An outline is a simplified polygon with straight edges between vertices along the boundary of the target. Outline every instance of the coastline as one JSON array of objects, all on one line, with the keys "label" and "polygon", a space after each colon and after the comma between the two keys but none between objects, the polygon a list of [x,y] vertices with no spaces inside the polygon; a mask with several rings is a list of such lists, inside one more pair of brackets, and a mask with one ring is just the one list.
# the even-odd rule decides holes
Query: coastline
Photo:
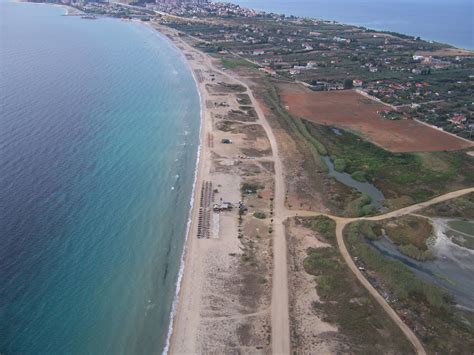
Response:
[{"label": "coastline", "polygon": [[205,145],[205,137],[209,130],[207,129],[206,124],[210,120],[206,120],[208,113],[205,105],[206,93],[205,88],[199,85],[199,81],[196,76],[195,71],[197,68],[195,62],[186,58],[187,51],[182,48],[165,33],[163,27],[158,28],[151,24],[145,23],[144,25],[152,29],[175,47],[182,55],[185,62],[192,74],[199,95],[200,105],[200,123],[199,142],[192,193],[188,217],[186,234],[183,246],[178,277],[175,288],[175,294],[170,315],[165,346],[162,352],[163,355],[174,352],[172,351],[176,346],[176,329],[180,315],[183,311],[182,302],[184,297],[182,295],[184,289],[189,286],[189,272],[187,272],[196,238],[193,238],[197,231],[197,227],[199,216],[199,212],[200,192],[198,187],[202,185],[207,174],[205,172],[205,161],[209,159],[208,152]]},{"label": "coastline", "polygon": [[182,55],[184,61],[190,70],[196,85],[196,88],[199,96],[200,108],[199,140],[195,169],[194,174],[194,178],[190,202],[186,231],[180,259],[180,263],[178,277],[175,286],[175,294],[172,305],[171,311],[169,315],[169,321],[165,345],[162,351],[163,355],[167,355],[171,346],[171,341],[173,333],[173,327],[176,315],[179,309],[180,300],[179,296],[185,273],[186,263],[185,261],[192,227],[195,222],[199,207],[197,203],[199,197],[197,188],[202,182],[202,178],[200,172],[203,169],[200,167],[202,158],[201,156],[204,143],[204,130],[205,104],[203,101],[203,96],[197,79],[190,61],[187,60],[184,52],[179,49],[170,39],[152,25],[144,24],[160,35],[175,47]]},{"label": "coastline", "polygon": [[[132,21],[147,26],[172,45],[181,55],[192,75],[199,97],[199,141],[196,153],[196,161],[194,165],[193,183],[187,211],[186,229],[179,259],[179,269],[173,290],[174,294],[170,313],[165,342],[162,354],[203,351],[199,341],[205,320],[213,317],[206,313],[206,305],[202,300],[206,295],[195,286],[205,285],[209,260],[204,259],[201,254],[218,249],[228,255],[235,250],[227,246],[235,247],[235,233],[232,234],[233,244],[223,239],[230,237],[229,228],[216,240],[199,240],[200,206],[202,207],[201,187],[209,181],[222,182],[215,178],[216,160],[216,153],[226,155],[228,147],[221,145],[214,147],[213,134],[218,143],[223,136],[219,134],[214,115],[217,109],[209,107],[210,101],[216,100],[216,95],[211,92],[208,87],[211,83],[210,76],[216,75],[216,79],[245,86],[253,104],[256,102],[251,90],[245,82],[246,78],[236,73],[224,73],[216,65],[215,59],[205,53],[198,50],[177,35],[176,30],[154,23],[146,23],[139,21]],[[285,320],[284,312],[288,305],[288,299],[281,300],[281,289],[289,290],[287,284],[279,284],[283,280],[277,275],[287,274],[286,263],[278,264],[277,260],[282,261],[287,249],[279,237],[285,234],[282,221],[291,215],[286,209],[282,191],[285,191],[284,180],[284,171],[278,158],[278,150],[272,130],[266,119],[260,119],[259,125],[263,127],[271,144],[274,167],[276,204],[274,231],[275,249],[279,256],[275,256],[275,269],[276,274],[273,286],[275,305],[271,304],[273,314],[278,314],[278,321]],[[272,318],[272,328],[276,332],[272,335],[272,342],[285,342],[284,337],[274,336],[286,333],[285,325],[274,327]],[[232,172],[234,176],[225,182],[240,190],[240,179],[242,175]],[[255,105],[258,117],[262,118],[261,108]],[[234,317],[224,314],[220,317],[233,321]],[[223,93],[220,97],[224,100],[229,99],[231,95]],[[213,290],[216,294],[225,290],[218,288]],[[272,349],[286,348],[285,343]],[[55,5],[63,8],[67,11],[67,6]],[[234,157],[237,162],[241,156]],[[256,159],[254,156],[245,159]],[[209,243],[213,243],[212,250]],[[234,184],[239,180],[239,185]],[[357,269],[353,272],[357,275]]]},{"label": "coastline", "polygon": [[[192,93],[193,103],[192,107],[194,110],[189,110],[188,116],[192,117],[194,124],[193,126],[194,132],[192,135],[194,137],[193,142],[193,147],[187,150],[191,152],[187,156],[187,158],[192,158],[186,160],[194,167],[194,171],[189,170],[191,166],[183,167],[188,171],[187,175],[188,179],[186,179],[186,192],[184,204],[182,202],[180,205],[180,211],[184,210],[184,213],[180,212],[181,217],[178,219],[182,220],[180,230],[182,231],[186,228],[186,235],[188,235],[191,224],[192,216],[192,208],[194,204],[194,196],[196,188],[195,188],[197,180],[200,150],[202,139],[202,137],[199,137],[199,142],[196,141],[197,128],[201,132],[202,124],[197,122],[197,120],[202,121],[203,113],[203,107],[201,95],[199,95],[199,105],[199,109],[201,113],[198,119],[196,109],[197,109],[196,102],[197,99],[194,91],[193,93],[194,87],[189,80],[193,80],[189,76],[185,69],[188,62],[184,60],[181,62],[179,57],[180,53],[177,49],[174,53],[173,48],[176,46],[168,46],[173,47],[171,51],[170,51],[177,60],[178,62],[176,67],[182,74],[183,72],[187,75],[180,76],[182,75],[177,76],[180,78],[185,76],[185,82],[187,83],[186,88],[191,88],[190,94]],[[43,5],[52,5],[56,8],[61,8],[62,10],[60,11],[53,8],[48,8],[48,6],[44,6],[41,8],[36,7],[32,7],[31,11],[34,15],[35,12],[39,13],[43,13],[51,14],[51,17],[57,18],[61,22],[71,22],[67,20],[62,21],[60,16],[65,16],[72,13],[69,11],[69,7],[60,5],[50,4],[46,4],[40,3]],[[171,297],[166,302],[166,308],[172,307],[175,308],[176,306],[174,305],[175,301],[171,305],[171,299],[174,293],[179,291],[180,280],[183,272],[184,264],[183,262],[180,262],[179,266],[178,264],[179,270],[178,280],[177,284],[179,289],[175,290],[175,280],[170,280],[169,284],[166,284],[169,293]],[[178,243],[173,244],[177,244],[178,250],[176,250],[176,257],[173,258],[175,264],[179,261],[178,257],[182,260],[184,256],[184,249],[186,244],[186,240],[182,242],[184,236],[181,231],[181,236],[177,235],[179,238]],[[163,342],[166,335],[168,324],[165,324],[164,327],[160,327],[160,337],[164,339],[160,340],[161,343],[160,350],[161,352],[161,346],[163,346]],[[90,23],[93,26],[99,24],[96,22],[92,23],[85,21],[80,20],[72,22],[79,23],[84,26],[89,26]],[[167,309],[165,309],[164,316],[165,321],[169,317],[169,313]],[[180,105],[172,102],[170,105],[178,106],[176,111],[180,111]],[[176,279],[177,274],[176,272],[177,267],[173,273],[173,279]],[[164,184],[163,183],[164,189],[168,190],[168,183]],[[146,312],[152,307],[151,305],[147,304]],[[196,86],[197,88],[197,81],[191,69]],[[152,198],[151,203],[153,204],[159,202]],[[21,8],[26,7],[26,6],[17,6],[21,12]],[[140,291],[139,292],[142,296],[147,294]],[[191,180],[192,179],[193,187],[191,191]],[[164,278],[166,278],[166,273],[168,270],[166,269]],[[168,274],[168,280],[170,277],[172,273]],[[138,41],[132,41],[132,43],[138,43]],[[198,156],[195,162],[194,158],[196,158],[195,154]],[[156,332],[156,328],[150,331]],[[156,111],[153,110],[154,114],[152,115],[156,115]],[[195,127],[198,123],[199,124],[199,128]],[[138,302],[135,302],[135,306],[139,304]],[[127,326],[132,322],[127,322]],[[156,66],[155,68],[149,70],[156,70]],[[197,148],[195,143],[199,143],[198,144]],[[186,223],[186,227],[182,224]],[[150,36],[157,36],[154,34]],[[156,162],[156,155],[155,157],[155,164]],[[150,304],[151,302],[149,299],[148,301]],[[152,33],[155,33],[154,29]],[[154,176],[149,174],[148,176]],[[156,265],[154,267],[156,270]],[[166,45],[166,42],[163,43]],[[176,73],[172,73],[171,75]],[[198,92],[200,94],[199,89]],[[154,348],[156,349],[156,345]],[[126,312],[130,313],[129,311]]]},{"label": "coastline", "polygon": [[[277,4],[267,1],[243,1],[235,0],[230,2],[232,2],[246,8],[250,8],[259,11],[270,13],[283,14],[287,16],[293,15],[298,17],[315,19],[325,21],[330,21],[336,24],[344,26],[346,25],[360,27],[379,32],[392,33],[396,33],[400,35],[412,37],[421,37],[423,40],[442,44],[451,47],[469,51],[474,51],[474,43],[471,38],[470,43],[465,40],[460,42],[456,40],[452,33],[449,33],[444,36],[450,38],[441,38],[438,36],[433,36],[433,31],[429,34],[422,31],[410,29],[403,29],[395,25],[398,22],[406,25],[413,18],[398,19],[394,21],[387,19],[380,21],[374,19],[357,17],[351,19],[346,16],[340,14],[333,8],[327,13],[315,15],[310,11],[306,14],[304,5],[309,5],[304,1],[296,2],[296,9],[289,10],[285,7],[281,8],[282,1],[277,2]],[[423,4],[417,1],[413,11],[415,12]],[[367,8],[372,1],[368,1],[365,6]],[[321,6],[321,2],[316,2],[315,6]],[[344,1],[338,4],[344,8]],[[322,1],[323,5],[327,5],[328,1]],[[434,26],[429,21],[428,26]],[[345,11],[350,13],[350,8]],[[381,9],[376,9],[378,14]],[[453,14],[449,14],[454,18]]]},{"label": "coastline", "polygon": [[64,4],[60,4],[41,2],[34,2],[26,0],[12,0],[12,2],[22,3],[35,4],[42,4],[51,6],[63,9],[66,12],[62,15],[65,16],[81,16],[86,14],[82,11],[74,7]]}]

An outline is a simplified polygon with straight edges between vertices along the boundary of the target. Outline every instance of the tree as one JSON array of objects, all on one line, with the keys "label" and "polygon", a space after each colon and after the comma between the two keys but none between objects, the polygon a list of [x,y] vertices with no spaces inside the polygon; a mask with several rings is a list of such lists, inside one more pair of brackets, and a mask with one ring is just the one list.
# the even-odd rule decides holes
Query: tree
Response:
[{"label": "tree", "polygon": [[344,81],[344,89],[352,89],[353,87],[353,80],[349,78],[346,78]]}]

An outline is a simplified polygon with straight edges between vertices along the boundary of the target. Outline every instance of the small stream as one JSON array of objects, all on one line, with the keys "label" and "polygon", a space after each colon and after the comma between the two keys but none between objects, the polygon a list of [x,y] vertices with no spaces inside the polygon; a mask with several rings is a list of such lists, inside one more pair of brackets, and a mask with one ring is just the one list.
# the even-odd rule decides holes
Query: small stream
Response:
[{"label": "small stream", "polygon": [[334,169],[334,165],[332,161],[329,156],[321,156],[329,170],[329,175],[333,177],[338,181],[349,187],[354,188],[360,192],[368,195],[371,199],[371,204],[378,209],[382,208],[383,206],[380,202],[385,199],[383,193],[372,184],[368,182],[360,182],[352,178],[350,174],[343,172],[339,172]]},{"label": "small stream", "polygon": [[[452,241],[453,236],[455,237],[458,232],[448,227],[446,219],[434,219],[433,224],[436,237],[436,242],[430,247],[437,259],[430,261],[421,262],[410,258],[400,253],[397,248],[388,238],[384,237],[376,241],[369,241],[369,244],[379,251],[388,258],[401,261],[408,267],[418,276],[426,281],[441,287],[449,291],[454,297],[460,307],[474,311],[474,250],[460,246]],[[474,238],[474,236],[469,236],[463,233],[463,237],[468,238]]]}]

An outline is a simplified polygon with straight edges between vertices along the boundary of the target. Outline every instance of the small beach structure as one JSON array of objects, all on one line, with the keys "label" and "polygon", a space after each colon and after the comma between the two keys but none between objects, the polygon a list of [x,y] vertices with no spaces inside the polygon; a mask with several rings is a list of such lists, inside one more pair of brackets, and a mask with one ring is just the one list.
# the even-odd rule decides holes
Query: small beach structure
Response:
[{"label": "small beach structure", "polygon": [[219,204],[214,204],[213,209],[215,212],[219,212],[228,211],[232,210],[233,206],[232,203],[228,202],[222,202]]}]

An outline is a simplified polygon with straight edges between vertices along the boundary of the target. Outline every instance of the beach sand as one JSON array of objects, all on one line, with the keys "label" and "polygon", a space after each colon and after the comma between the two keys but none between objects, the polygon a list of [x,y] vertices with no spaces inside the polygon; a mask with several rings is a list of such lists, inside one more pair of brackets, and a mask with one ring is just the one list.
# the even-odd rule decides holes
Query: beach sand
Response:
[{"label": "beach sand", "polygon": [[[237,351],[247,353],[271,353],[271,303],[273,262],[270,220],[274,183],[273,179],[274,167],[271,145],[259,118],[253,101],[248,95],[247,89],[216,67],[211,58],[188,45],[171,29],[154,24],[155,28],[170,39],[183,53],[193,72],[200,93],[202,114],[201,131],[201,145],[189,233],[185,248],[184,273],[180,287],[178,306],[174,316],[173,329],[169,349],[169,353],[225,353]],[[240,221],[238,205],[242,199],[241,183],[250,181],[259,185],[258,193],[245,196],[244,202],[249,210]],[[234,205],[233,211],[212,212],[213,203],[230,202]],[[256,211],[263,212],[267,218],[259,219],[252,215]],[[223,144],[221,139],[230,139],[232,144]]]}]

